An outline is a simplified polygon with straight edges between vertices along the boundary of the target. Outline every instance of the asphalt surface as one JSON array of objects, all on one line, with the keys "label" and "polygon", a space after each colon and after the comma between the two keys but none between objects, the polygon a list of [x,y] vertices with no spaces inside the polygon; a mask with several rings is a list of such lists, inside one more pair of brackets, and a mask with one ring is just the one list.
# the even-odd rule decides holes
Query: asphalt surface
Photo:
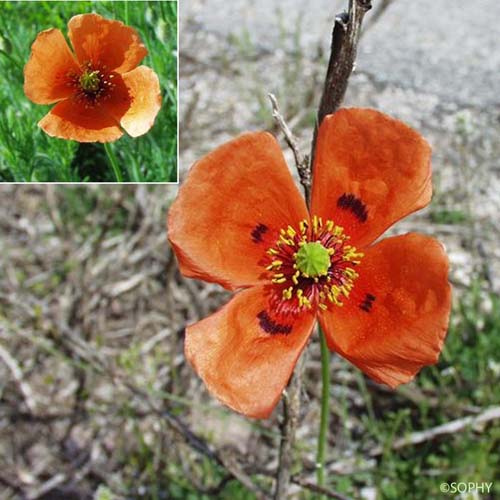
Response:
[{"label": "asphalt surface", "polygon": [[[486,107],[500,104],[500,30],[497,23],[500,18],[500,3],[496,0],[455,1],[445,0],[394,0],[378,22],[369,29],[360,47],[358,68],[376,76],[383,82],[395,83],[402,87],[423,91],[460,104]],[[230,3],[223,0],[195,0],[183,3],[182,16],[201,20],[205,29],[224,35],[233,35],[246,38],[249,42],[272,50],[283,43],[283,31],[300,33],[301,48],[310,53],[320,44],[327,50],[334,13],[341,12],[348,1],[316,0],[307,3],[300,0],[234,0]],[[370,13],[365,20],[370,23]],[[374,8],[379,0],[374,0]]]}]

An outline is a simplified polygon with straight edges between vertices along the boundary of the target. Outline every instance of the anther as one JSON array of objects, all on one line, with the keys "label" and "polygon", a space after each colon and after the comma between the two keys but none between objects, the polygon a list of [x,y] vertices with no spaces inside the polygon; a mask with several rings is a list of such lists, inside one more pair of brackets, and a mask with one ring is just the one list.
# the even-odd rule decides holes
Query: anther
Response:
[{"label": "anther", "polygon": [[339,307],[349,297],[354,285],[354,281],[358,276],[354,268],[363,256],[354,246],[345,244],[350,238],[344,234],[342,227],[337,226],[330,220],[323,222],[322,217],[312,216],[310,225],[306,220],[298,222],[298,231],[292,226],[280,229],[275,245],[266,251],[269,259],[264,268],[272,273],[271,281],[275,284],[284,285],[279,294],[281,301],[290,303],[286,307],[287,312],[296,309],[309,309],[316,305],[323,310],[328,309],[329,303]]}]

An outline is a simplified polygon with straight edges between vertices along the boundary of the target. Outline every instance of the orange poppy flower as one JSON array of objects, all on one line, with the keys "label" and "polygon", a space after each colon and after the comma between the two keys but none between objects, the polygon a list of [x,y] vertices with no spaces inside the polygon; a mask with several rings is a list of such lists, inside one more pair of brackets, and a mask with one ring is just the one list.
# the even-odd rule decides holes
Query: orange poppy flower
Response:
[{"label": "orange poppy flower", "polygon": [[137,66],[148,53],[136,31],[120,22],[106,19],[96,14],[85,14],[72,17],[68,24],[68,33],[74,52],[71,51],[61,31],[57,29],[50,29],[40,32],[32,46],[30,58],[24,69],[24,90],[27,97],[36,104],[48,104],[57,103],[38,124],[50,136],[82,142],[111,142],[123,136],[122,128],[130,135],[134,137],[144,134],[150,129],[161,106],[161,98],[158,78],[155,72],[146,66]]},{"label": "orange poppy flower", "polygon": [[420,135],[401,122],[371,109],[344,109],[326,117],[320,127],[316,150],[310,212],[292,179],[277,141],[269,133],[247,133],[215,150],[194,164],[171,208],[168,221],[169,237],[184,275],[209,281],[239,292],[216,313],[186,328],[185,355],[213,394],[232,409],[252,417],[265,418],[273,411],[318,318],[330,349],[340,354],[376,381],[394,387],[411,380],[423,366],[436,363],[447,331],[451,299],[447,257],[441,243],[429,237],[413,233],[392,237],[373,243],[387,228],[401,218],[427,205],[431,197],[430,147]]}]

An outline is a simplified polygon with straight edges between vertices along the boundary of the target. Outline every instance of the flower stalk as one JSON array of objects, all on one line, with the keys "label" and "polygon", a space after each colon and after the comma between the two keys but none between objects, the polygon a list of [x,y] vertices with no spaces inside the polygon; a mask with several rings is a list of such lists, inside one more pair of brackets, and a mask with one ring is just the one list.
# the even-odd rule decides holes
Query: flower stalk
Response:
[{"label": "flower stalk", "polygon": [[329,394],[330,380],[329,365],[330,355],[325,336],[320,327],[318,327],[318,331],[320,340],[321,360],[321,371],[322,387],[321,404],[320,421],[316,460],[317,470],[317,485],[321,487],[325,486],[325,464],[329,422]]},{"label": "flower stalk", "polygon": [[[310,178],[313,176],[313,165],[315,154],[318,130],[325,116],[335,112],[340,106],[343,100],[350,76],[354,68],[363,19],[367,11],[371,9],[371,0],[349,0],[349,8],[347,13],[343,13],[336,17],[332,34],[332,39],[330,57],[326,75],[311,147],[310,162]],[[328,435],[329,413],[329,386],[330,382],[329,365],[330,355],[325,336],[319,326],[318,331],[320,339],[322,387],[322,395],[318,442],[317,449],[317,485],[323,487],[325,483],[325,461]]]},{"label": "flower stalk", "polygon": [[129,0],[125,0],[124,5],[124,12],[125,22],[128,26],[129,22],[129,8],[128,4]]},{"label": "flower stalk", "polygon": [[114,173],[115,179],[118,182],[123,182],[123,177],[120,170],[116,156],[113,150],[111,145],[108,143],[104,143],[104,147],[109,163],[112,168]]}]

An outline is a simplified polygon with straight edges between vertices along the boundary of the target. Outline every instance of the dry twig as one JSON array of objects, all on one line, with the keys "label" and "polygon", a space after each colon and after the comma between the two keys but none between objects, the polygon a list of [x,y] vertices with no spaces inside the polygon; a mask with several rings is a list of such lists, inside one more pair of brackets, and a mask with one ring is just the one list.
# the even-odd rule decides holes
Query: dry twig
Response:
[{"label": "dry twig", "polygon": [[293,153],[297,170],[299,175],[300,181],[304,189],[306,202],[309,206],[311,183],[311,171],[309,165],[309,160],[307,156],[302,155],[298,145],[298,140],[290,129],[281,113],[275,96],[271,92],[268,95],[272,105],[272,114],[279,127],[283,133],[286,141]]},{"label": "dry twig", "polygon": [[[433,428],[411,434],[402,438],[395,440],[392,444],[391,449],[396,450],[409,446],[418,444],[435,439],[438,437],[459,432],[468,427],[472,427],[492,421],[500,419],[500,406],[495,406],[488,409],[476,416],[470,416],[451,421]],[[383,447],[377,447],[369,452],[370,456],[374,457],[382,454],[384,450]]]},{"label": "dry twig", "polygon": [[310,482],[304,478],[297,475],[293,475],[291,479],[292,482],[315,493],[320,494],[329,498],[333,498],[337,500],[349,500],[349,498],[339,493],[333,491],[327,488],[322,487]]},{"label": "dry twig", "polygon": [[317,121],[312,142],[311,155],[311,169],[313,164],[318,130],[325,116],[334,113],[341,105],[347,88],[349,77],[354,69],[358,43],[363,19],[367,11],[371,9],[371,0],[349,0],[349,10],[336,17],[332,36],[330,57],[322,95],[317,116]]},{"label": "dry twig", "polygon": [[36,413],[37,407],[33,392],[30,386],[24,378],[23,373],[17,362],[5,348],[0,343],[0,358],[10,370],[13,378],[18,385],[20,391],[24,398],[25,403],[30,412]]},{"label": "dry twig", "polygon": [[362,36],[377,23],[386,11],[390,5],[396,1],[394,0],[380,0],[376,5],[374,12],[370,16],[369,22],[366,23],[362,32],[361,35]]},{"label": "dry twig", "polygon": [[332,35],[331,52],[321,100],[318,113],[318,127],[326,115],[333,113],[339,108],[343,100],[350,76],[354,68],[362,22],[367,11],[371,9],[371,0],[349,0],[349,8],[348,13],[342,13],[336,17]]},{"label": "dry twig", "polygon": [[285,498],[288,490],[291,477],[291,470],[293,458],[293,449],[300,408],[300,397],[301,393],[303,369],[305,364],[305,354],[303,354],[299,360],[286,390],[282,398],[284,407],[283,416],[283,421],[281,425],[281,438],[279,456],[279,464],[276,477],[276,486],[274,498],[277,500]]}]

